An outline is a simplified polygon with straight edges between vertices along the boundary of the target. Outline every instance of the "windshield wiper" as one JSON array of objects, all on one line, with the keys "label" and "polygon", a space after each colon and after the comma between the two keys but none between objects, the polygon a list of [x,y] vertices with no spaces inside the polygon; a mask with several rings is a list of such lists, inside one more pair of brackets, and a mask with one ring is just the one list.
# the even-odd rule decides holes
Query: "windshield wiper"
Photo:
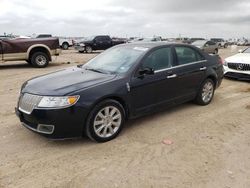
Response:
[{"label": "windshield wiper", "polygon": [[85,68],[85,70],[87,70],[100,73],[106,74],[106,73],[100,70],[92,68]]}]

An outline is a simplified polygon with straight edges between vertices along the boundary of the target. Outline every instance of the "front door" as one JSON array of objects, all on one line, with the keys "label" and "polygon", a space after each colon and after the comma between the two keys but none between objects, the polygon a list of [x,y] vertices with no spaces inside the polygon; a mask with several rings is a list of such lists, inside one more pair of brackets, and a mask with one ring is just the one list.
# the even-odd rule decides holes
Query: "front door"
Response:
[{"label": "front door", "polygon": [[147,55],[141,63],[141,65],[139,69],[150,68],[154,69],[154,74],[148,75],[139,75],[137,71],[136,75],[131,79],[130,85],[130,89],[131,88],[129,97],[132,105],[133,113],[137,115],[143,114],[151,111],[160,107],[166,107],[172,104],[176,92],[175,85],[176,76],[172,72],[172,68],[173,60],[172,51],[171,47],[162,47],[153,51]]}]

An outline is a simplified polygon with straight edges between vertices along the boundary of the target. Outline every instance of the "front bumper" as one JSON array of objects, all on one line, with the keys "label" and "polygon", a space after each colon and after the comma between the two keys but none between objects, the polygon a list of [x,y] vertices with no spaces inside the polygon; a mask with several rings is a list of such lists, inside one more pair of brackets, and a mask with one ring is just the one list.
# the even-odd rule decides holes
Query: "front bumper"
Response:
[{"label": "front bumper", "polygon": [[250,71],[241,71],[233,69],[231,69],[227,66],[223,66],[224,70],[224,76],[227,77],[236,79],[241,80],[245,80],[250,81]]},{"label": "front bumper", "polygon": [[51,139],[62,139],[78,137],[82,137],[86,118],[87,118],[87,112],[83,107],[72,106],[72,107],[61,109],[48,110],[44,109],[34,109],[31,114],[27,114],[18,110],[18,108],[15,109],[16,114],[20,120],[22,125],[32,131]]}]

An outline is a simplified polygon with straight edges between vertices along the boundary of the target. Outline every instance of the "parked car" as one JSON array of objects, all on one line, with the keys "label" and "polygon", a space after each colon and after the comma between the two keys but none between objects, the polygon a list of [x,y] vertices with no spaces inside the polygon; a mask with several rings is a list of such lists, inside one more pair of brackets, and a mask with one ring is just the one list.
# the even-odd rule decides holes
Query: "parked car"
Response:
[{"label": "parked car", "polygon": [[237,78],[235,79],[244,80],[250,80],[250,48],[246,48],[244,51],[240,50],[239,53],[233,56],[226,58],[223,64],[224,69],[224,73],[226,77]]},{"label": "parked car", "polygon": [[[73,46],[73,40],[69,38],[63,37],[58,37],[60,46],[63,50],[67,50],[69,47]],[[50,34],[40,34],[35,37],[36,38],[49,38],[53,36]]]},{"label": "parked car", "polygon": [[60,52],[59,42],[57,38],[48,38],[44,39],[0,39],[0,61],[4,62],[7,61],[11,61],[24,60],[28,62],[30,64],[35,67],[42,68],[47,66],[51,60],[52,55],[53,56],[58,56]]},{"label": "parked car", "polygon": [[240,46],[247,46],[248,42],[247,40],[241,40],[237,42],[237,45]]},{"label": "parked car", "polygon": [[134,43],[116,46],[102,53],[83,65],[79,65],[29,80],[24,83],[21,89],[18,105],[16,109],[16,113],[24,126],[33,131],[50,138],[62,138],[79,137],[86,134],[90,139],[100,142],[108,141],[114,138],[118,135],[127,119],[135,118],[147,114],[182,103],[193,100],[200,105],[207,105],[212,101],[215,89],[220,86],[223,76],[222,60],[216,55],[212,56],[193,46],[184,44],[152,43]]},{"label": "parked car", "polygon": [[94,36],[88,37],[84,40],[76,44],[75,43],[75,48],[78,52],[82,53],[84,52],[91,53],[96,50],[105,50],[113,46],[120,44],[125,43],[125,41],[121,41],[113,40],[107,35],[97,35],[99,36]]},{"label": "parked car", "polygon": [[187,44],[191,44],[196,41],[205,40],[204,38],[191,38],[186,41]]},{"label": "parked car", "polygon": [[219,38],[211,38],[210,40],[214,42],[219,46],[217,47],[223,48],[221,47],[226,48],[228,47],[228,45],[227,41],[223,40],[225,39]]},{"label": "parked car", "polygon": [[135,39],[131,41],[129,41],[129,43],[138,42],[158,42],[162,41],[161,37],[151,37],[147,38],[141,38]]},{"label": "parked car", "polygon": [[193,43],[191,44],[199,48],[205,52],[209,53],[218,54],[218,46],[215,42],[211,41],[203,40],[198,40],[200,41],[196,41]]}]

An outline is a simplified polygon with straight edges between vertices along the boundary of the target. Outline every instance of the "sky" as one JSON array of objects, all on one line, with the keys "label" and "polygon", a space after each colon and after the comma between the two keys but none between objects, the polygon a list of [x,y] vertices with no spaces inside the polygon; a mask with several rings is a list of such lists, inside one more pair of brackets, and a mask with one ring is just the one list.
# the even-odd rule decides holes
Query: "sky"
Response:
[{"label": "sky", "polygon": [[77,36],[81,37],[102,34],[121,37],[129,37],[133,36],[142,37],[162,36],[163,37],[200,37],[209,38],[213,37],[234,38],[238,38],[243,37],[250,38],[250,0],[140,0],[66,0],[0,0],[0,35],[6,32],[21,35],[43,34],[47,33],[57,36]]}]

